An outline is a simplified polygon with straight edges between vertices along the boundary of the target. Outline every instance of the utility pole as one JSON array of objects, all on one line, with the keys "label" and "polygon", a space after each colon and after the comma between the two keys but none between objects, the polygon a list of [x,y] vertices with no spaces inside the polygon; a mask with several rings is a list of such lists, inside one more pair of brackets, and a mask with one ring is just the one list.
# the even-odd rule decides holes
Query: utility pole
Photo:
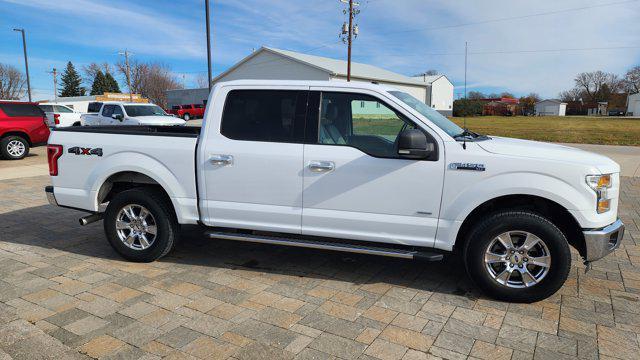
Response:
[{"label": "utility pole", "polygon": [[32,95],[30,83],[30,80],[28,64],[27,49],[26,43],[25,30],[22,28],[14,28],[13,31],[21,32],[23,44],[24,60],[25,64],[26,76],[28,91],[28,96],[29,102],[32,102]]},{"label": "utility pole", "polygon": [[[355,16],[359,14],[360,11],[356,8],[360,4],[351,0],[339,0],[343,3],[349,3],[348,14],[348,26],[346,22],[345,22],[342,27],[341,37],[343,42],[346,42],[348,46],[347,76],[347,81],[351,81],[351,67],[352,47],[353,39],[358,36],[359,31],[357,23],[354,27],[354,22]],[[342,11],[346,14],[347,10]]]},{"label": "utility pole", "polygon": [[211,50],[210,19],[210,15],[209,0],[205,0],[206,25],[207,52],[208,70],[208,85],[209,91],[211,91],[212,81],[212,61]]},{"label": "utility pole", "polygon": [[125,57],[126,75],[127,84],[129,91],[130,102],[133,102],[131,84],[130,73],[129,56],[130,54],[127,49],[123,52],[119,52],[119,55],[123,55]]},{"label": "utility pole", "polygon": [[58,101],[57,96],[58,98],[57,91],[57,70],[55,67],[51,70],[53,71],[47,72],[53,75],[54,93],[54,97],[55,101],[53,102],[57,103]]}]

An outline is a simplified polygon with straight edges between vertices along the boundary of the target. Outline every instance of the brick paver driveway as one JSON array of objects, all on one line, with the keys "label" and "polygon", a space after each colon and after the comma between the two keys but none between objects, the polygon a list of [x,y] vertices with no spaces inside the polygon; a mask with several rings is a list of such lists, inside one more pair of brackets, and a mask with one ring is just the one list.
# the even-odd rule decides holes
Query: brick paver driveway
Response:
[{"label": "brick paver driveway", "polygon": [[624,179],[621,214],[628,228],[622,248],[585,274],[581,262],[575,261],[571,277],[560,293],[546,301],[526,306],[497,302],[482,297],[468,282],[455,258],[432,264],[392,259],[207,240],[191,229],[171,255],[150,265],[123,262],[107,245],[100,222],[83,228],[76,223],[81,213],[46,205],[43,190],[49,178],[37,177],[0,181],[0,358],[160,358],[204,358],[271,359],[380,358],[384,359],[463,358],[497,359],[598,358],[639,359],[640,323],[640,179]]}]

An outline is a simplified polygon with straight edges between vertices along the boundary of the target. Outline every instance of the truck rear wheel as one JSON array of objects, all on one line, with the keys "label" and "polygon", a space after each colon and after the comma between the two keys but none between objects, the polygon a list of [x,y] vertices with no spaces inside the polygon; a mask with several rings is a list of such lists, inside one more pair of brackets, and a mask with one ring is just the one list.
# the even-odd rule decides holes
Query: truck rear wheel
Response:
[{"label": "truck rear wheel", "polygon": [[549,220],[535,213],[524,211],[496,213],[476,224],[468,234],[463,254],[468,275],[485,293],[497,299],[514,302],[533,302],[545,299],[560,289],[566,280],[570,271],[571,257],[569,246],[564,234]]},{"label": "truck rear wheel", "polygon": [[144,188],[138,188],[124,191],[116,195],[109,203],[104,216],[104,229],[108,240],[114,249],[127,260],[138,262],[152,262],[164,256],[172,250],[177,240],[179,230],[179,226],[172,210],[170,202],[160,192]]}]

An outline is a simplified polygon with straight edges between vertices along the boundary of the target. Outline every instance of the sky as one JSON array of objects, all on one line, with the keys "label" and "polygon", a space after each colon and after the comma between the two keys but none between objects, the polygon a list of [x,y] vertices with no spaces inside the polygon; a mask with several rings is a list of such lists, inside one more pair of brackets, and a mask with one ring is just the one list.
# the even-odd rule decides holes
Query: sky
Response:
[{"label": "sky", "polygon": [[[467,89],[488,93],[507,91],[519,95],[535,92],[546,98],[557,96],[560,91],[572,88],[575,74],[585,71],[601,70],[622,75],[631,67],[640,64],[640,31],[636,28],[640,15],[640,0],[539,0],[535,1],[471,0],[441,1],[425,0],[359,0],[361,12],[357,17],[360,33],[353,46],[353,61],[367,63],[406,75],[414,75],[433,68],[444,74],[456,85],[455,98],[463,94],[465,73],[464,46],[468,43]],[[197,87],[199,77],[206,78],[207,65],[204,0],[0,0],[0,62],[24,69],[21,36],[13,28],[26,28],[30,71],[34,100],[53,98],[52,68],[63,69],[69,60],[79,69],[92,62],[108,62],[113,64],[121,60],[119,50],[128,49],[136,60],[160,62],[170,67],[186,88]],[[214,75],[223,71],[263,45],[346,60],[347,49],[337,35],[347,16],[343,14],[344,4],[337,0],[211,0],[212,20]]]}]

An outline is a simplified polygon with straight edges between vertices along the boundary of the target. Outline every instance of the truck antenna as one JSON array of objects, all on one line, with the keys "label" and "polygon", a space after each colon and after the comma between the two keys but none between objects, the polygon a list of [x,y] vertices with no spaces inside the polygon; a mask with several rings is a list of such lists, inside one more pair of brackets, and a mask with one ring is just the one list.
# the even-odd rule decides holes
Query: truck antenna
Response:
[{"label": "truck antenna", "polygon": [[[468,46],[466,40],[465,43],[465,55],[464,76],[464,100],[466,103],[467,97],[467,60],[468,56],[467,54]],[[466,138],[468,130],[467,126],[466,117],[463,111],[463,121],[464,133],[465,133],[463,137],[463,149],[467,150],[466,149]]]}]

